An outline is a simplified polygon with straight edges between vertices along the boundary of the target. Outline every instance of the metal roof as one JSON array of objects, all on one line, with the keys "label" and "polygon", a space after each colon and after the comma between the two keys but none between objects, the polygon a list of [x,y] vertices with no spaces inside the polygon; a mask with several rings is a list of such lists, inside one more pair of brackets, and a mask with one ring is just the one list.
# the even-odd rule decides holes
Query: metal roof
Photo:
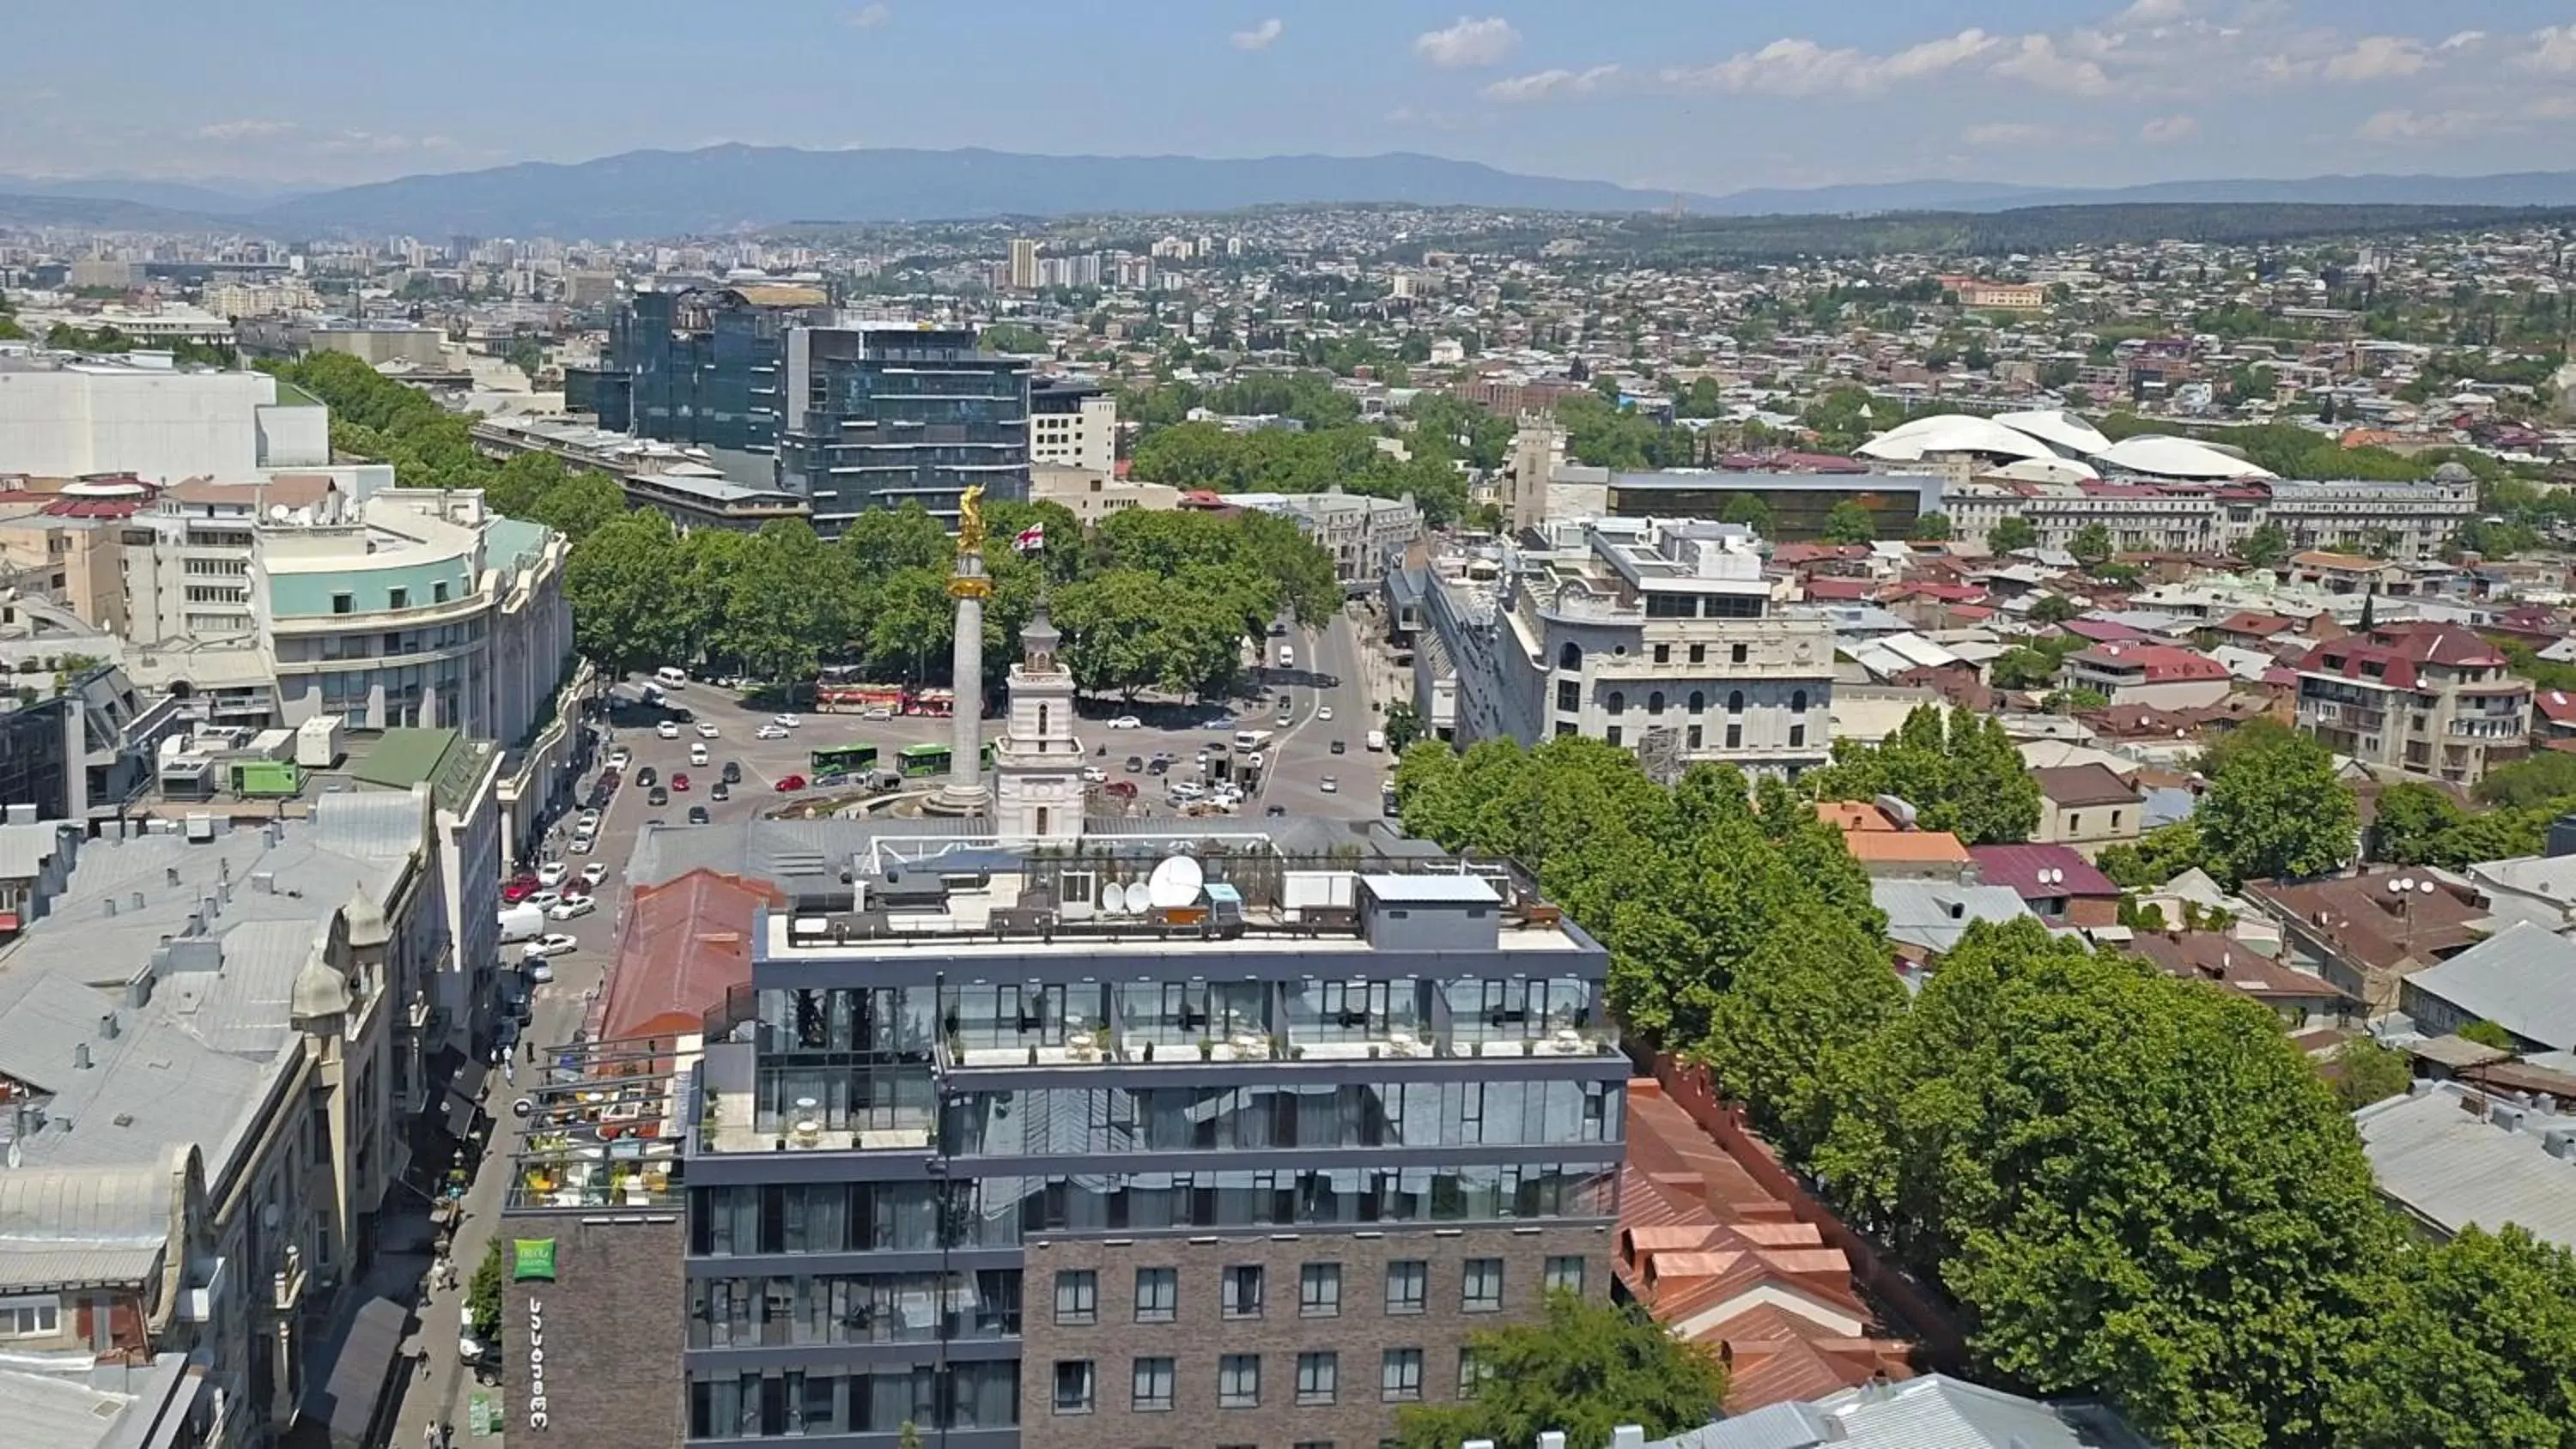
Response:
[{"label": "metal roof", "polygon": [[2562,1247],[2576,1248],[2576,1162],[2549,1155],[2545,1133],[2552,1127],[2576,1127],[2576,1119],[2527,1116],[2520,1130],[2508,1130],[2464,1105],[2474,1094],[2453,1083],[2440,1083],[2360,1109],[2353,1118],[2382,1195],[2451,1234],[2473,1224],[2492,1229],[2511,1221]]},{"label": "metal roof", "polygon": [[0,1289],[26,1289],[135,1282],[156,1274],[178,1226],[180,1185],[178,1159],[166,1155],[160,1164],[117,1167],[22,1167],[0,1173]]},{"label": "metal roof", "polygon": [[1372,874],[1361,876],[1362,883],[1375,899],[1390,904],[1498,905],[1501,901],[1492,885],[1481,877],[1462,874]]},{"label": "metal roof", "polygon": [[2576,945],[2540,926],[2521,920],[2460,954],[2410,975],[2405,982],[2408,992],[2432,996],[2478,1018],[2492,1021],[2516,1036],[2558,1050],[2576,1048]]}]

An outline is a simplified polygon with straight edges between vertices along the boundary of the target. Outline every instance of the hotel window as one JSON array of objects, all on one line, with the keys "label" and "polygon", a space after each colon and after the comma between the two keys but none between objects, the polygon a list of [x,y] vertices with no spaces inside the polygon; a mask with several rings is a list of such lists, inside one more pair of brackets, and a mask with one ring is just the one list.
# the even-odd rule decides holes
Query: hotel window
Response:
[{"label": "hotel window", "polygon": [[1606,712],[1613,715],[1624,714],[1626,700],[1623,691],[1611,691],[1607,697],[1605,704]]},{"label": "hotel window", "polygon": [[1651,716],[1661,716],[1665,710],[1665,695],[1660,691],[1655,691],[1650,693],[1647,704],[1647,713]]},{"label": "hotel window", "polygon": [[388,607],[392,610],[401,610],[409,607],[408,588],[395,587],[388,590]]},{"label": "hotel window", "polygon": [[1174,1406],[1175,1360],[1169,1357],[1147,1357],[1134,1360],[1132,1382],[1132,1409],[1137,1412],[1170,1411]]},{"label": "hotel window", "polygon": [[1300,1315],[1307,1317],[1337,1317],[1339,1312],[1341,1277],[1339,1263],[1310,1263],[1302,1266],[1299,1285]]},{"label": "hotel window", "polygon": [[1296,1402],[1302,1406],[1329,1406],[1335,1402],[1337,1394],[1338,1364],[1337,1354],[1329,1351],[1300,1353],[1297,1363]]},{"label": "hotel window", "polygon": [[1090,1270],[1060,1271],[1056,1276],[1056,1323],[1066,1326],[1094,1324],[1097,1320],[1097,1273]]},{"label": "hotel window", "polygon": [[1178,1276],[1176,1268],[1139,1268],[1136,1273],[1135,1320],[1140,1323],[1169,1322],[1176,1317]]},{"label": "hotel window", "polygon": [[1473,1313],[1499,1312],[1503,1305],[1504,1264],[1500,1258],[1475,1258],[1466,1260],[1462,1288],[1462,1311]]},{"label": "hotel window", "polygon": [[1419,1348],[1386,1349],[1382,1356],[1381,1396],[1382,1401],[1396,1403],[1421,1401],[1423,1354]]},{"label": "hotel window", "polygon": [[1733,664],[1741,665],[1746,663],[1748,659],[1748,646],[1741,643],[1731,645],[1730,657]]},{"label": "hotel window", "polygon": [[1221,1283],[1222,1316],[1229,1319],[1259,1318],[1262,1312],[1264,1270],[1259,1265],[1229,1267],[1224,1270]]},{"label": "hotel window", "polygon": [[332,613],[343,615],[353,612],[354,595],[348,593],[334,593],[332,597]]},{"label": "hotel window", "polygon": [[1457,1395],[1462,1400],[1472,1400],[1485,1380],[1490,1376],[1491,1369],[1480,1361],[1474,1349],[1462,1348],[1459,1355],[1457,1382]]},{"label": "hotel window", "polygon": [[1586,1271],[1585,1259],[1579,1255],[1556,1255],[1547,1258],[1544,1267],[1544,1286],[1547,1293],[1568,1292],[1579,1295],[1584,1291]]},{"label": "hotel window", "polygon": [[1690,646],[1689,655],[1689,662],[1695,665],[1704,664],[1706,656],[1706,644],[1695,643]]},{"label": "hotel window", "polygon": [[1653,649],[1653,661],[1659,665],[1670,663],[1670,644],[1657,643]]},{"label": "hotel window", "polygon": [[1054,1366],[1054,1413],[1061,1415],[1088,1414],[1094,1409],[1094,1365],[1090,1360],[1056,1362]]},{"label": "hotel window", "polygon": [[1253,1354],[1226,1354],[1220,1359],[1219,1404],[1221,1408],[1258,1408],[1260,1393],[1260,1358]]},{"label": "hotel window", "polygon": [[1744,711],[1745,695],[1741,690],[1730,691],[1727,700],[1727,712],[1731,714],[1740,714]]},{"label": "hotel window", "polygon": [[1425,1311],[1427,1296],[1428,1266],[1424,1260],[1403,1260],[1389,1264],[1386,1277],[1386,1312],[1391,1315],[1419,1314]]}]

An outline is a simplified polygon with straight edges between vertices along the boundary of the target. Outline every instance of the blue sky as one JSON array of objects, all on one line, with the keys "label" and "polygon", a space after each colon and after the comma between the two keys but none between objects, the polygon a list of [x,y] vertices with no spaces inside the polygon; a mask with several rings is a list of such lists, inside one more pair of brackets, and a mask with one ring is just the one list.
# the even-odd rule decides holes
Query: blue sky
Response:
[{"label": "blue sky", "polygon": [[395,6],[376,0],[91,0],[76,24],[15,27],[0,99],[0,173],[334,182],[731,140],[812,146],[981,146],[1029,151],[1222,155],[1417,150],[1537,172],[1703,192],[1941,176],[2073,184],[2342,171],[2486,172],[2576,166],[2576,0],[2500,0],[2432,6],[2383,0],[1884,0],[1552,0],[1466,5],[1395,0],[807,0],[451,0]]}]

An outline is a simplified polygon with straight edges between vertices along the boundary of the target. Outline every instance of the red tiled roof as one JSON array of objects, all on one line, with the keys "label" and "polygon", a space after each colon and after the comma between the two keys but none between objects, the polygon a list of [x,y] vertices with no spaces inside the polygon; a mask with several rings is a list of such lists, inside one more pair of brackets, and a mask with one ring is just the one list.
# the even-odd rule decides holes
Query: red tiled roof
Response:
[{"label": "red tiled roof", "polygon": [[2249,635],[2264,638],[2298,629],[2298,621],[2282,616],[2252,611],[2239,611],[2211,626],[2216,632]]},{"label": "red tiled roof", "polygon": [[749,984],[751,938],[756,910],[763,905],[784,907],[785,896],[767,883],[702,869],[634,893],[604,990],[600,1040],[618,1041],[699,1031],[705,1013],[723,1002],[730,989]]},{"label": "red tiled roof", "polygon": [[[2334,674],[2353,679],[2372,678],[2396,688],[2416,688],[2418,667],[2436,664],[2448,667],[2504,667],[2506,658],[2476,632],[2452,624],[2408,623],[2376,627],[2366,635],[2357,635],[2317,645],[2296,665],[2301,672]],[[2365,669],[2369,663],[2381,666],[2376,676]]]},{"label": "red tiled roof", "polygon": [[[1984,884],[2009,887],[2028,900],[2061,897],[2119,897],[2121,890],[2070,846],[2050,844],[1989,844],[1969,848]],[[2042,871],[2056,873],[2051,880],[2041,880]]]},{"label": "red tiled roof", "polygon": [[2537,691],[2534,702],[2536,709],[2545,717],[2553,723],[2564,725],[2576,725],[2576,697],[2561,690]]},{"label": "red tiled roof", "polygon": [[2135,788],[2106,766],[2097,761],[2078,765],[2035,769],[2028,772],[2038,782],[2042,795],[2060,807],[2139,803],[2143,798]]},{"label": "red tiled roof", "polygon": [[2120,641],[2092,646],[2069,657],[2087,662],[2141,668],[2148,683],[2230,679],[2227,669],[2216,661],[2194,651],[2174,645]]}]

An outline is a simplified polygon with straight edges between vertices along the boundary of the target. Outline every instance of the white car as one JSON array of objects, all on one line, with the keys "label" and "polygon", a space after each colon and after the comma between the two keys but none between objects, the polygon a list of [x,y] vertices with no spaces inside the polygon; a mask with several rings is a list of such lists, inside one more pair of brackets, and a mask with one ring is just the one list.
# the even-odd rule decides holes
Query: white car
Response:
[{"label": "white car", "polygon": [[584,867],[580,874],[580,878],[585,885],[596,887],[605,879],[609,872],[609,867],[604,863],[594,863]]},{"label": "white car", "polygon": [[894,710],[884,706],[872,706],[862,712],[860,717],[864,720],[871,721],[887,721],[894,718]]},{"label": "white car", "polygon": [[569,848],[572,853],[581,854],[590,854],[595,848],[596,834],[577,831],[570,842]]},{"label": "white car", "polygon": [[801,719],[798,715],[791,713],[783,713],[773,716],[772,723],[777,726],[791,730],[801,726]]},{"label": "white car", "polygon": [[656,737],[669,741],[680,737],[679,725],[675,721],[665,720],[658,723],[655,728]]},{"label": "white car", "polygon": [[579,948],[578,938],[566,933],[549,933],[527,944],[522,956],[545,958],[571,953]]},{"label": "white car", "polygon": [[710,754],[703,742],[692,742],[689,752],[689,760],[692,767],[705,768],[710,762]]},{"label": "white car", "polygon": [[1121,730],[1141,728],[1143,723],[1139,717],[1131,715],[1121,715],[1108,720],[1106,724],[1108,728]]},{"label": "white car", "polygon": [[1334,712],[1330,706],[1321,706],[1316,711],[1315,718],[1321,722],[1328,722],[1332,720]]},{"label": "white car", "polygon": [[553,889],[540,889],[523,898],[522,904],[534,906],[542,910],[550,911],[564,899],[560,891]]},{"label": "white car", "polygon": [[755,738],[763,740],[774,740],[788,738],[789,730],[785,727],[773,723],[760,726],[755,732]]},{"label": "white car", "polygon": [[588,832],[595,833],[599,827],[602,813],[596,809],[584,809],[578,818],[575,828],[576,833]]},{"label": "white car", "polygon": [[718,726],[712,722],[702,720],[695,723],[695,730],[698,736],[704,739],[714,739],[720,737],[720,731]]},{"label": "white car", "polygon": [[547,911],[550,920],[567,921],[592,913],[596,908],[595,900],[588,895],[564,898]]},{"label": "white car", "polygon": [[537,873],[537,878],[540,886],[549,888],[559,886],[569,873],[569,865],[559,860],[550,860],[541,864]]},{"label": "white car", "polygon": [[1338,785],[1336,777],[1328,774],[1321,777],[1318,788],[1324,793],[1337,793]]},{"label": "white car", "polygon": [[1203,787],[1193,782],[1184,781],[1171,787],[1171,795],[1176,801],[1191,801],[1202,797],[1207,793]]},{"label": "white car", "polygon": [[1082,777],[1086,783],[1098,784],[1107,782],[1108,776],[1106,771],[1098,767],[1086,766],[1082,772]]},{"label": "white car", "polygon": [[626,746],[617,746],[609,754],[606,762],[608,768],[622,772],[628,768],[631,762],[631,752]]},{"label": "white car", "polygon": [[523,973],[531,984],[543,985],[552,982],[556,976],[550,962],[541,956],[528,956],[523,959]]}]

